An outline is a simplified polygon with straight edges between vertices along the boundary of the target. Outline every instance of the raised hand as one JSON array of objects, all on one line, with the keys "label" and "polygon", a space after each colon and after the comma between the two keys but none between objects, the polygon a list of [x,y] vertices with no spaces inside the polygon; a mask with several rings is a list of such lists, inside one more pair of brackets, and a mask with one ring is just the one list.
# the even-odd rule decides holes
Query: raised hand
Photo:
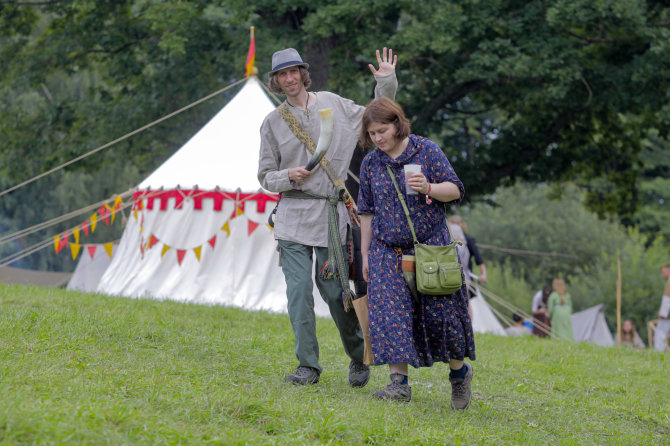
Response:
[{"label": "raised hand", "polygon": [[393,50],[385,48],[384,46],[382,55],[380,55],[380,51],[376,49],[376,55],[379,68],[376,70],[373,64],[369,64],[369,67],[373,75],[383,77],[394,73],[397,60],[397,54],[395,57],[393,54]]}]

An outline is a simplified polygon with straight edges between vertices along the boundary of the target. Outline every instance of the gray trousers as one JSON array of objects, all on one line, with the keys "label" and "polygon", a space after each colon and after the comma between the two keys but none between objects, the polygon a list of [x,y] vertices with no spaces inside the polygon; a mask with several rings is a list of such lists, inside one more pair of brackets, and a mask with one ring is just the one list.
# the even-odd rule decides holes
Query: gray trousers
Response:
[{"label": "gray trousers", "polygon": [[[338,279],[322,279],[319,273],[321,268],[328,257],[328,248],[322,247],[313,247],[283,240],[279,240],[281,263],[287,286],[288,311],[295,338],[295,352],[300,366],[308,366],[322,371],[319,361],[319,349],[316,333],[316,323],[315,319],[312,275],[313,267],[313,252],[316,253],[316,272],[314,280],[321,295],[328,306],[332,317],[339,331],[345,352],[354,361],[362,363],[364,350],[364,339],[357,317],[353,308],[349,312],[345,312],[342,301],[342,288]],[[348,258],[347,249],[343,249],[346,261]]]},{"label": "gray trousers", "polygon": [[654,348],[658,351],[663,353],[666,349],[666,339],[670,331],[670,319],[659,319],[655,330],[654,339]]}]

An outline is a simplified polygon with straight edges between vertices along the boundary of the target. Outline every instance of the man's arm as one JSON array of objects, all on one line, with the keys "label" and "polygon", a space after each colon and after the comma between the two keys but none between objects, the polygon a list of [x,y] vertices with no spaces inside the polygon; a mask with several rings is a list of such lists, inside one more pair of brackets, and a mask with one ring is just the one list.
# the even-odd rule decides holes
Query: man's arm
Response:
[{"label": "man's arm", "polygon": [[[382,55],[378,49],[376,52],[379,69],[377,69],[371,64],[369,64],[370,69],[377,83],[375,87],[375,99],[383,96],[395,101],[395,95],[398,86],[397,79],[395,75],[395,67],[397,60],[397,56],[394,56],[392,50],[388,50],[384,47]],[[358,134],[360,130],[362,117],[365,107],[356,103],[349,99],[341,98],[342,112],[347,118],[352,128],[353,133]]]},{"label": "man's arm", "polygon": [[397,62],[397,55],[393,55],[393,50],[384,47],[381,55],[379,50],[376,50],[376,55],[379,68],[376,70],[373,64],[369,64],[369,67],[376,80],[377,84],[375,88],[375,99],[382,97],[386,97],[394,101],[398,85],[395,73],[395,69]]},{"label": "man's arm", "polygon": [[277,143],[267,119],[261,125],[261,141],[259,159],[259,168],[257,176],[261,186],[267,190],[274,192],[283,192],[292,189],[292,185],[289,176],[289,169],[280,169],[281,162],[281,158]]},{"label": "man's arm", "polygon": [[475,239],[471,236],[466,233],[467,245],[472,257],[474,257],[475,263],[479,266],[480,270],[480,280],[483,282],[487,282],[486,266],[485,266],[483,258],[480,253]]}]

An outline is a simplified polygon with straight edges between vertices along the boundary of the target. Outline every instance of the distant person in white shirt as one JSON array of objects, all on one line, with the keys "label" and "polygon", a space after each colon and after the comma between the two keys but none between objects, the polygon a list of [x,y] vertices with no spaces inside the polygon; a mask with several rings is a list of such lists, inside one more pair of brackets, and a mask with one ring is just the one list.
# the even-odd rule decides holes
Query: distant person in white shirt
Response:
[{"label": "distant person in white shirt", "polygon": [[510,326],[505,329],[506,333],[510,336],[526,336],[526,335],[530,336],[532,333],[528,327],[524,325],[524,320],[523,316],[518,313],[514,313],[512,317],[514,324]]},{"label": "distant person in white shirt", "polygon": [[657,351],[662,352],[666,350],[667,344],[666,339],[670,331],[670,263],[665,265],[661,269],[662,275],[666,282],[664,289],[661,305],[659,312],[658,322],[654,336],[654,347]]}]

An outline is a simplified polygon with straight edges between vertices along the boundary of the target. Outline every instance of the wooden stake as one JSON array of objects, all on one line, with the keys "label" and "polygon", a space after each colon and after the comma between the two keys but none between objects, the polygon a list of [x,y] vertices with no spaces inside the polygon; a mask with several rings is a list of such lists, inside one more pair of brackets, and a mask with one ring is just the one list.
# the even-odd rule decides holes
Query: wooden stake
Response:
[{"label": "wooden stake", "polygon": [[621,266],[620,257],[617,260],[617,266],[618,272],[616,292],[617,304],[617,346],[621,346],[621,287],[622,283],[621,272]]}]

